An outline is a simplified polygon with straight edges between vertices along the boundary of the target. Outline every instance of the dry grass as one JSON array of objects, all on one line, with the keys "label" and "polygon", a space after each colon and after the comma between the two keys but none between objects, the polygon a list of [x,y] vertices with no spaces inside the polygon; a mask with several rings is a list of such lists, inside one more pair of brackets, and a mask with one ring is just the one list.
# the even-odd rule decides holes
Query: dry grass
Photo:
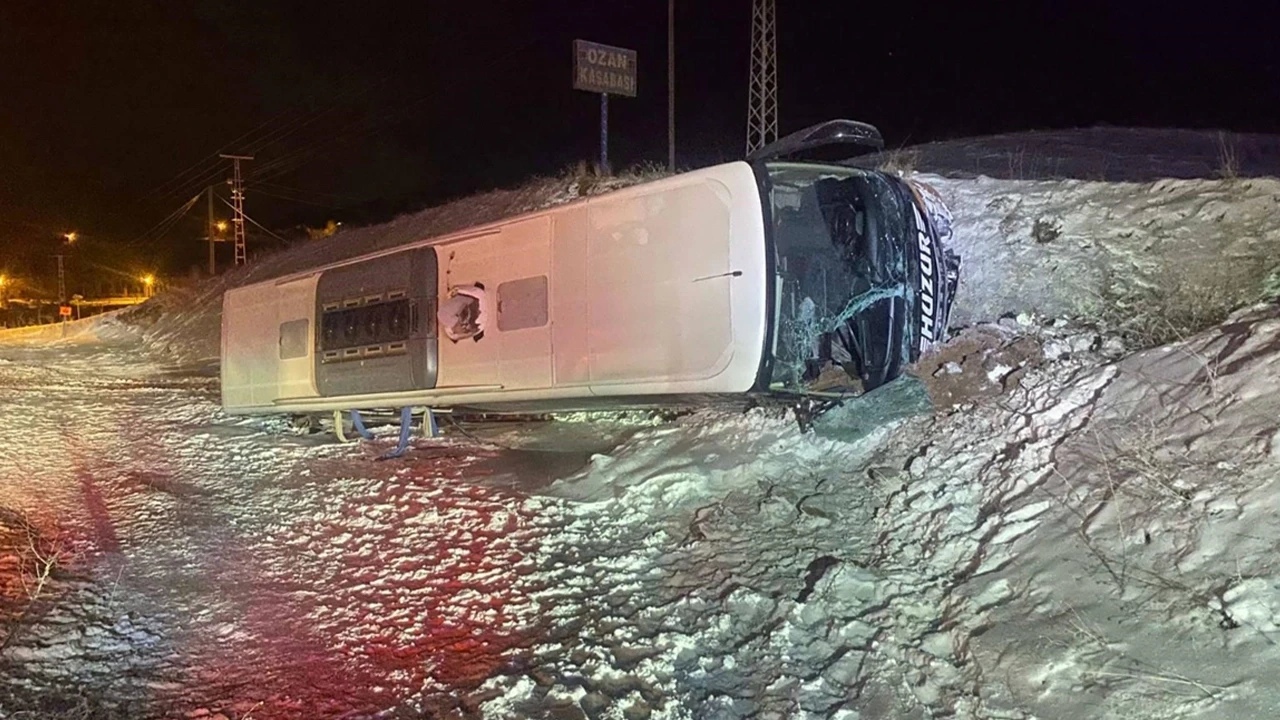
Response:
[{"label": "dry grass", "polygon": [[1229,686],[1207,683],[1136,657],[1126,651],[1124,644],[1110,641],[1100,626],[1090,622],[1073,607],[1067,606],[1069,616],[1064,619],[1071,638],[1070,643],[1057,640],[1051,642],[1071,652],[1085,652],[1089,659],[1096,662],[1096,667],[1082,667],[1081,679],[1087,684],[1108,687],[1116,681],[1132,681],[1146,683],[1156,687],[1171,689],[1178,686],[1193,689],[1210,699],[1218,699],[1224,691],[1230,690]]},{"label": "dry grass", "polygon": [[1007,179],[1025,180],[1027,176],[1026,173],[1026,149],[1020,147],[1015,150],[1006,151],[1007,171]]},{"label": "dry grass", "polygon": [[1250,293],[1248,289],[1254,286],[1248,282],[1233,283],[1208,279],[1197,284],[1166,276],[1162,276],[1156,285],[1146,285],[1117,277],[1105,279],[1101,289],[1078,303],[1075,313],[1078,318],[1105,333],[1119,336],[1130,349],[1145,349],[1179,341],[1224,321],[1233,310],[1257,301],[1257,292]]},{"label": "dry grass", "polygon": [[4,633],[0,643],[0,650],[11,645],[20,633],[38,613],[56,574],[72,561],[73,552],[65,534],[60,532],[43,532],[21,513],[0,507],[0,554],[4,561],[0,568],[0,631]]},{"label": "dry grass", "polygon": [[878,170],[904,177],[915,172],[919,162],[919,151],[912,149],[898,148],[883,153],[883,158],[877,167]]},{"label": "dry grass", "polygon": [[1234,140],[1225,132],[1219,132],[1217,136],[1217,152],[1218,162],[1217,173],[1220,178],[1227,180],[1237,180],[1240,175],[1240,162]]}]

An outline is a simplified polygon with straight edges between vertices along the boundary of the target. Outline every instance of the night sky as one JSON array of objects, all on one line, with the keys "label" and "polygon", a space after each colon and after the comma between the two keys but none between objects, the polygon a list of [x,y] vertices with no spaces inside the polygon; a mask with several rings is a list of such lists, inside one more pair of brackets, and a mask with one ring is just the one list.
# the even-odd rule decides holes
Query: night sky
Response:
[{"label": "night sky", "polygon": [[[570,89],[571,41],[579,37],[638,50],[640,97],[611,103],[612,157],[616,166],[666,158],[666,4],[663,0],[350,2],[242,0],[2,1],[0,16],[0,272],[25,274],[36,284],[51,273],[58,233],[77,230],[77,272],[158,270],[175,275],[203,262],[203,200],[171,227],[156,224],[212,182],[224,198],[227,167],[208,158],[216,151],[257,153],[249,174],[248,215],[282,235],[332,219],[360,224],[593,159],[597,148],[598,97]],[[1112,124],[1280,132],[1280,59],[1272,3],[1084,2],[956,3],[778,0],[780,115],[782,133],[836,116],[876,123],[892,145],[1007,131]],[[690,167],[741,157],[744,141],[751,0],[677,0],[677,123],[679,164]]]}]

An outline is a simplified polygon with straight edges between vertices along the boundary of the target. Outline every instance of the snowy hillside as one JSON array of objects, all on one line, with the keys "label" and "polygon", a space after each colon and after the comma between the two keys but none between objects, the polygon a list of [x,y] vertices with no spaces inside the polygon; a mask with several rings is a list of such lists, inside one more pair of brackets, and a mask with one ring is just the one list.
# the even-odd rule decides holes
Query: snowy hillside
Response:
[{"label": "snowy hillside", "polygon": [[885,163],[949,177],[968,178],[983,176],[1011,180],[1068,179],[1115,182],[1149,182],[1168,178],[1280,177],[1280,136],[1171,128],[1094,127],[1077,129],[1030,131],[939,141],[890,150],[858,160],[873,166]]},{"label": "snowy hillside", "polygon": [[1147,183],[1118,183],[1065,180],[1031,181],[979,179],[962,180],[923,176],[939,189],[955,212],[957,247],[965,262],[954,321],[963,325],[1023,312],[1085,320],[1121,333],[1138,344],[1172,339],[1220,320],[1231,310],[1261,299],[1280,297],[1280,180],[1269,178],[1241,180],[1163,180]]},{"label": "snowy hillside", "polygon": [[292,429],[287,421],[229,418],[217,406],[217,381],[190,366],[215,359],[221,289],[449,229],[472,213],[529,208],[572,197],[562,182],[488,197],[295,249],[204,287],[76,326],[72,337],[3,333],[0,337],[0,717],[387,718],[391,717],[658,719],[747,718],[1191,718],[1239,720],[1273,717],[1280,706],[1280,563],[1280,305],[1254,303],[1280,295],[1280,182],[1272,178],[1115,182],[927,176],[953,207],[964,268],[956,320],[968,326],[906,379],[827,414],[807,433],[781,408],[734,414],[707,410],[670,420],[648,416],[568,417],[542,425],[447,426],[445,438],[417,440],[405,459],[376,463],[391,435],[350,447]]},{"label": "snowy hillside", "polygon": [[[563,675],[581,678],[581,689],[549,687],[519,676],[489,682],[504,693],[487,707],[495,717],[523,717],[558,693],[586,703],[598,689],[632,685],[682,702],[661,717],[1173,717],[1258,718],[1280,700],[1271,678],[1280,667],[1274,636],[1280,624],[1280,574],[1270,556],[1280,536],[1275,450],[1280,447],[1280,311],[1271,308],[1243,314],[1192,339],[1108,364],[1086,350],[1031,369],[999,398],[907,421],[853,445],[802,435],[783,419],[694,417],[672,427],[645,431],[566,484],[629,485],[624,497],[577,507],[577,521],[602,561],[563,570],[547,595],[565,616],[584,603],[593,617],[586,661],[566,662],[559,641],[535,648],[535,656]],[[1062,334],[1026,326],[1007,329],[1005,335],[1062,343]],[[633,587],[624,598],[591,600],[591,589]]]}]

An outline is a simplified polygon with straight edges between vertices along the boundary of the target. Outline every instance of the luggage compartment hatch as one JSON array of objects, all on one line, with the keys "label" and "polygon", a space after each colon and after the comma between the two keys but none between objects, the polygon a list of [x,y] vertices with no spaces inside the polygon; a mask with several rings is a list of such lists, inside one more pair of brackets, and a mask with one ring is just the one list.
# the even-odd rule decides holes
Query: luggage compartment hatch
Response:
[{"label": "luggage compartment hatch", "polygon": [[438,362],[436,322],[437,264],[434,248],[417,248],[327,270],[320,277],[316,291],[317,326],[315,356],[316,387],[320,395],[328,397],[346,395],[396,392],[435,388]]}]

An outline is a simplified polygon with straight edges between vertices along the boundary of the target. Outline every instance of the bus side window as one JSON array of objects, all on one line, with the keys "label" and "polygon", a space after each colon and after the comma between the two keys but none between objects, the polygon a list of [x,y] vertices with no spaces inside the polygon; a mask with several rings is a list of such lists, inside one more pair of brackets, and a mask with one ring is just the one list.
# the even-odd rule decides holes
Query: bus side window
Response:
[{"label": "bus side window", "polygon": [[500,284],[497,289],[498,297],[498,329],[504,332],[525,329],[543,327],[549,323],[548,300],[548,278],[544,275],[510,281]]},{"label": "bus side window", "polygon": [[282,323],[279,328],[279,359],[283,360],[300,358],[308,356],[308,344],[309,320],[305,319],[299,319]]}]

